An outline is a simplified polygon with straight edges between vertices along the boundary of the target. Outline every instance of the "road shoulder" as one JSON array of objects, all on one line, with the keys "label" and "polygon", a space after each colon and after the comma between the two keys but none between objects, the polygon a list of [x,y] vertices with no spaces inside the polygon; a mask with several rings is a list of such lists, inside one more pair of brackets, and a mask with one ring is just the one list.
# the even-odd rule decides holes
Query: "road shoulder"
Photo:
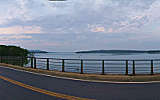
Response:
[{"label": "road shoulder", "polygon": [[160,83],[160,74],[152,75],[138,75],[134,76],[120,75],[105,75],[89,74],[83,74],[67,72],[52,71],[40,69],[36,69],[23,67],[17,66],[6,64],[0,63],[0,66],[8,68],[12,68],[16,70],[28,72],[36,74],[38,74],[52,77],[61,78],[75,80],[86,81],[95,82],[99,82],[116,83],[158,83],[156,82]]}]

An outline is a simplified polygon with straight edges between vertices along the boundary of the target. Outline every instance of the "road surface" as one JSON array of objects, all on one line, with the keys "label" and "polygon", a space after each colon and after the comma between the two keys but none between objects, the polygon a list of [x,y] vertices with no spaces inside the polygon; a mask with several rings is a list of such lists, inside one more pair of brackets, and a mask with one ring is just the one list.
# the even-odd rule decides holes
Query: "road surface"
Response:
[{"label": "road surface", "polygon": [[160,100],[160,83],[140,84],[119,84],[105,83],[87,82],[75,80],[62,79],[40,75],[33,74],[2,67],[0,67],[0,100],[64,100],[68,99],[69,100],[84,99],[88,100],[92,99],[101,100]]}]

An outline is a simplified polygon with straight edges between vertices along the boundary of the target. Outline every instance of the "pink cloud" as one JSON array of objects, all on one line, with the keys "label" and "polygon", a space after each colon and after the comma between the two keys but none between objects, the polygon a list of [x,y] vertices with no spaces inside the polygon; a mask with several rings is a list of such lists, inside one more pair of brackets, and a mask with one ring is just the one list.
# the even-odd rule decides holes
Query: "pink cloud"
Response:
[{"label": "pink cloud", "polygon": [[12,26],[14,27],[10,27],[0,28],[0,34],[20,34],[27,33],[25,34],[30,33],[42,33],[41,28],[42,27],[36,26]]},{"label": "pink cloud", "polygon": [[91,30],[93,32],[105,32],[105,28],[103,27],[97,27]]},{"label": "pink cloud", "polygon": [[107,32],[111,33],[114,32],[112,28],[109,28]]}]

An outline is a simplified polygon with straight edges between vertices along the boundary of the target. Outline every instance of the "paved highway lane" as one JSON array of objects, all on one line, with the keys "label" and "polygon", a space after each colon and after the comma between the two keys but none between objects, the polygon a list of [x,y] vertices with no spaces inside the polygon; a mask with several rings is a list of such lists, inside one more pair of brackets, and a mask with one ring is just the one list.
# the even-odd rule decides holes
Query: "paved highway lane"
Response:
[{"label": "paved highway lane", "polygon": [[20,87],[17,86],[1,79],[0,80],[0,100],[64,100],[62,99],[61,99],[54,97],[46,95],[41,93],[35,92],[31,90]]},{"label": "paved highway lane", "polygon": [[[49,91],[56,93],[68,95],[66,96],[72,96],[76,97],[93,99],[102,100],[160,100],[160,83],[146,84],[120,84],[102,83],[86,82],[78,81],[63,79],[56,78],[39,75],[37,75],[25,72],[17,71],[11,69],[5,68],[0,67],[0,76],[2,76],[31,86]],[[11,100],[10,98],[16,98],[12,100],[52,100],[59,100],[63,99],[55,96],[49,96],[49,95],[33,91],[20,86],[18,86],[2,79],[0,79],[0,99],[1,97],[6,98],[2,100]],[[6,92],[9,91],[11,92]],[[24,98],[26,99],[21,99]],[[40,98],[42,99],[37,99]]]}]

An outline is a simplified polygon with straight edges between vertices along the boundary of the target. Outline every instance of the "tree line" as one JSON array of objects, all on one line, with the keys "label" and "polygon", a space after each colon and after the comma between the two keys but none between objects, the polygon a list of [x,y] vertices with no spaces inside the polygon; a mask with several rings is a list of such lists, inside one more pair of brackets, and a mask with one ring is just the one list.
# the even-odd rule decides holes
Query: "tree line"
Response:
[{"label": "tree line", "polygon": [[6,63],[10,64],[23,66],[23,65],[28,63],[27,56],[29,55],[29,51],[26,49],[16,46],[10,46],[4,45],[0,45],[0,62],[2,63]]}]

